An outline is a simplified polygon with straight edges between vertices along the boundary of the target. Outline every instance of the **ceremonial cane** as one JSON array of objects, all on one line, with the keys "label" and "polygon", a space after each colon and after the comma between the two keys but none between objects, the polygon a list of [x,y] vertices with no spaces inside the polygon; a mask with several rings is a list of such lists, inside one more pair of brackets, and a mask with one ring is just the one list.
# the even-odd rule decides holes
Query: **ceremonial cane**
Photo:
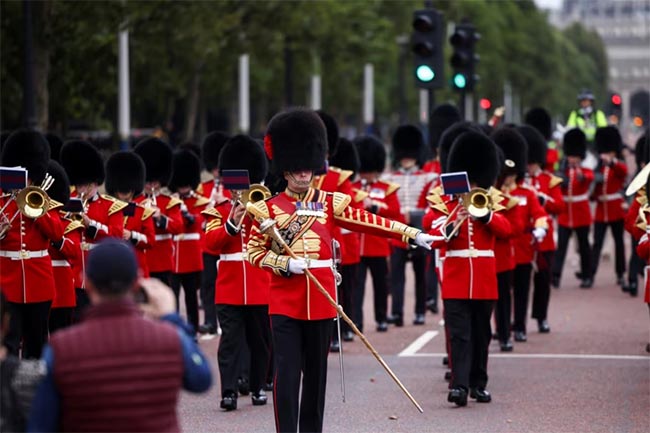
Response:
[{"label": "ceremonial cane", "polygon": [[[399,387],[422,414],[423,409],[401,382],[363,334],[359,330],[354,323],[348,316],[311,272],[309,269],[305,269],[305,273],[310,280],[314,283],[319,291],[325,296],[328,301],[336,310],[341,318],[343,318],[372,354],[375,358],[382,366]],[[294,259],[300,259],[291,249],[280,235],[276,227],[276,220],[267,218],[260,221],[260,232],[267,234],[281,246],[288,255]]]}]

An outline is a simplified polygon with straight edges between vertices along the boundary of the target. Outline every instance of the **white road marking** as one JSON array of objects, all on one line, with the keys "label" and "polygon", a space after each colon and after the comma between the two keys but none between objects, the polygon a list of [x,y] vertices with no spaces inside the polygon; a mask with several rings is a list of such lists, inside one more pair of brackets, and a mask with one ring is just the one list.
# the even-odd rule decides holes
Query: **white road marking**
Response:
[{"label": "white road marking", "polygon": [[[607,360],[645,360],[650,362],[650,356],[636,355],[622,355],[600,354],[502,354],[498,353],[489,355],[490,358],[504,358],[537,359],[584,359]],[[397,356],[422,357],[443,357],[448,355],[445,353],[422,353],[406,352],[421,339],[418,339]]]},{"label": "white road marking", "polygon": [[438,331],[431,330],[426,332],[418,338],[401,352],[397,355],[401,357],[404,356],[418,356],[417,352],[423,347],[430,341],[440,333]]}]

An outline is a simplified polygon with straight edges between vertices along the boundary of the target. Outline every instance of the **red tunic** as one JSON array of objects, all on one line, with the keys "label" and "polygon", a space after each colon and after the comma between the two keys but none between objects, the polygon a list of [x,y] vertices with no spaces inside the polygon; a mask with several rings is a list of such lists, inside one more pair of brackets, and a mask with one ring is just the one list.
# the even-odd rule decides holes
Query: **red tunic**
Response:
[{"label": "red tunic", "polygon": [[533,229],[537,227],[543,227],[547,229],[551,225],[548,216],[539,202],[536,191],[531,187],[527,187],[519,184],[514,190],[510,191],[510,195],[518,200],[518,207],[521,208],[520,213],[523,229],[520,235],[516,236],[513,240],[513,244],[515,249],[515,261],[517,265],[531,263],[534,259],[536,247],[536,241],[532,234]]},{"label": "red tunic", "polygon": [[183,222],[180,210],[181,200],[169,196],[165,194],[159,194],[154,197],[150,197],[146,198],[142,196],[137,197],[134,201],[139,202],[146,200],[147,206],[159,209],[161,216],[154,219],[155,235],[155,241],[153,245],[147,252],[146,256],[148,268],[150,273],[168,272],[172,271],[174,265],[173,254],[173,247],[172,236],[181,233],[183,228]]},{"label": "red tunic", "polygon": [[[14,303],[32,303],[50,301],[54,298],[55,290],[51,258],[48,253],[50,242],[60,240],[63,235],[63,228],[57,209],[51,209],[38,219],[27,218],[19,211],[4,239],[0,239],[0,287],[7,300]],[[10,220],[18,209],[15,200],[11,200],[4,211]],[[0,208],[4,206],[9,198],[0,198]]]},{"label": "red tunic", "polygon": [[[637,193],[632,201],[625,217],[624,226],[626,231],[630,233],[634,239],[638,241],[645,233],[645,227],[641,228],[638,225],[640,222],[639,212],[643,205],[647,203],[647,200],[645,191],[645,187],[642,187]],[[645,223],[640,225],[645,226]]]},{"label": "red tunic", "polygon": [[76,307],[75,282],[75,275],[81,267],[81,247],[80,249],[81,238],[84,227],[79,221],[72,221],[64,218],[60,212],[61,223],[64,228],[64,237],[59,249],[50,245],[49,252],[52,259],[53,273],[55,284],[55,295],[51,308]]},{"label": "red tunic", "polygon": [[607,222],[618,221],[625,218],[627,205],[621,192],[624,186],[628,172],[626,163],[615,159],[611,166],[607,165],[601,167],[597,170],[602,174],[602,182],[596,183],[593,196],[596,201],[596,207],[594,221],[599,222]]},{"label": "red tunic", "polygon": [[511,228],[510,233],[506,236],[496,236],[494,252],[496,260],[496,272],[499,273],[512,270],[516,267],[514,240],[523,233],[524,227],[524,218],[522,214],[524,209],[518,205],[518,200],[515,198],[511,199],[505,197],[501,204],[507,207],[500,213],[509,221]]},{"label": "red tunic", "polygon": [[[445,249],[442,270],[441,294],[443,299],[494,300],[498,298],[498,291],[496,273],[496,260],[494,256],[495,237],[507,237],[511,231],[511,227],[507,219],[498,213],[493,212],[489,221],[485,223],[469,218],[461,225],[457,235],[447,241],[443,240],[435,241],[432,247]],[[434,221],[445,221],[447,217],[459,205],[458,198],[445,201],[446,210],[432,208],[433,217]],[[435,236],[443,236],[445,232],[445,224],[435,224],[429,233]]]},{"label": "red tunic", "polygon": [[[648,238],[648,234],[646,232],[640,239],[636,249],[638,256],[650,265],[650,242]],[[649,303],[650,305],[650,266],[646,266],[644,270],[644,283],[645,289],[644,302]]]},{"label": "red tunic", "polygon": [[[386,218],[397,220],[401,220],[400,204],[397,193],[400,186],[399,184],[379,180],[368,185],[363,186],[360,181],[353,184],[354,188],[365,188],[372,205],[366,210]],[[384,236],[378,236],[367,234],[360,234],[360,255],[363,257],[388,257],[391,252],[391,247],[389,239]]]},{"label": "red tunic", "polygon": [[[300,257],[304,257],[312,261],[311,272],[334,299],[335,297],[335,283],[331,263],[332,255],[331,244],[332,234],[337,226],[351,230],[396,238],[413,239],[420,231],[400,223],[388,220],[360,209],[349,206],[351,200],[350,196],[338,193],[328,193],[310,188],[300,200],[295,194],[286,191],[267,200],[255,203],[254,212],[257,218],[273,218],[278,224],[278,229],[288,241],[293,252]],[[270,286],[269,314],[279,314],[302,320],[319,320],[333,318],[336,313],[334,309],[306,275],[288,274],[289,256],[274,246],[269,236],[260,232],[258,220],[253,227],[247,250],[249,260],[255,265],[272,271]],[[298,203],[320,203],[314,206],[315,214],[297,211]]]},{"label": "red tunic", "polygon": [[181,233],[173,236],[174,252],[173,274],[198,272],[203,270],[202,247],[202,242],[203,232],[202,228],[203,218],[201,214],[210,201],[206,198],[192,193],[188,197],[182,198],[184,205],[181,209],[182,212],[185,208],[194,218],[193,222],[189,221],[184,217],[180,218],[183,223]]},{"label": "red tunic", "polygon": [[[527,179],[528,184],[533,187],[537,193],[538,197],[544,199],[544,209],[550,217],[552,215],[557,215],[566,209],[566,205],[564,202],[560,186],[562,179],[546,171],[540,171]],[[546,236],[541,243],[537,243],[537,250],[542,252],[547,251],[554,251],[556,248],[554,236],[554,226],[549,219],[549,226]]]},{"label": "red tunic", "polygon": [[206,229],[206,245],[219,256],[216,286],[216,304],[240,305],[268,305],[269,297],[269,273],[258,267],[254,267],[246,258],[246,251],[252,220],[246,215],[238,233],[231,227],[231,232],[227,231],[226,219],[230,213],[232,206],[231,202],[225,202],[212,209],[207,210],[202,213],[207,220]]},{"label": "red tunic", "polygon": [[[360,235],[359,233],[351,231],[347,229],[341,229],[341,265],[352,265],[360,263],[361,252]],[[352,207],[362,207],[363,200],[368,196],[368,193],[352,186]]]},{"label": "red tunic", "polygon": [[[196,193],[201,196],[208,198],[210,198],[216,183],[218,186],[218,184],[213,177],[212,179],[205,181],[200,184],[196,190]],[[208,247],[205,241],[205,236],[202,241],[203,243],[202,245],[203,251],[212,255],[218,255],[216,252]],[[230,191],[224,189],[223,193],[224,197],[230,198],[231,196]],[[212,203],[207,206],[210,207],[215,205]]]},{"label": "red tunic", "polygon": [[564,201],[566,204],[566,209],[559,214],[558,221],[559,225],[570,228],[574,228],[586,226],[590,226],[592,222],[591,212],[589,202],[589,189],[594,177],[593,171],[589,169],[579,167],[577,168],[567,168],[564,174],[566,175],[567,181],[561,184],[561,188]]},{"label": "red tunic", "polygon": [[133,216],[124,216],[124,228],[132,232],[129,240],[135,248],[139,266],[144,277],[148,278],[150,273],[147,260],[147,256],[148,250],[155,244],[155,230],[152,216],[155,210],[138,204],[135,208],[135,212]]}]

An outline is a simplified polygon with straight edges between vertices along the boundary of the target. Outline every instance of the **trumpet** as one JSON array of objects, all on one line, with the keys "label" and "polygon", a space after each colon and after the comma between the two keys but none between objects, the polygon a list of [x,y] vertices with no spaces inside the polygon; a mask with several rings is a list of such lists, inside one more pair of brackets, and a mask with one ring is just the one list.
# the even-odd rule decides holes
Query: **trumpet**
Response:
[{"label": "trumpet", "polygon": [[[255,203],[261,200],[265,200],[271,197],[272,194],[268,188],[261,184],[251,184],[247,190],[236,190],[232,191],[232,206],[227,220],[232,220],[234,216],[234,211],[237,204],[239,203],[245,207],[249,203]],[[246,212],[243,213],[236,226],[236,230],[240,230],[245,216],[246,216]]]},{"label": "trumpet", "polygon": [[446,232],[446,227],[453,223],[453,228],[449,235],[447,235],[447,239],[451,239],[458,232],[468,216],[464,216],[459,219],[455,218],[456,214],[461,206],[465,208],[470,216],[476,218],[480,218],[488,215],[491,211],[496,210],[498,201],[496,197],[502,194],[492,187],[488,190],[477,187],[466,193],[460,195],[459,199],[459,203],[449,215],[443,226],[443,233]]},{"label": "trumpet", "polygon": [[[28,186],[20,190],[12,192],[9,196],[10,197],[0,211],[0,239],[4,238],[10,229],[15,219],[19,213],[30,219],[37,219],[44,215],[48,210],[50,201],[49,197],[43,188],[35,186]],[[10,202],[16,201],[17,210],[11,218],[6,215],[5,211]],[[49,188],[51,181],[47,187]]]}]

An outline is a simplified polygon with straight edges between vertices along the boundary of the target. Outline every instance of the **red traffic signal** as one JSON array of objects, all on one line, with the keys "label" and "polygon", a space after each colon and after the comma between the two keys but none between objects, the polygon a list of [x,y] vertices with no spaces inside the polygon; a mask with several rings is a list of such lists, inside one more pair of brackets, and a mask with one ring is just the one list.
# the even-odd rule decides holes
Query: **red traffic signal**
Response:
[{"label": "red traffic signal", "polygon": [[490,100],[486,98],[482,98],[479,103],[480,107],[485,110],[489,110],[491,107],[491,102]]},{"label": "red traffic signal", "polygon": [[612,104],[617,105],[621,105],[622,99],[620,95],[618,94],[614,94],[611,96],[611,100]]}]

